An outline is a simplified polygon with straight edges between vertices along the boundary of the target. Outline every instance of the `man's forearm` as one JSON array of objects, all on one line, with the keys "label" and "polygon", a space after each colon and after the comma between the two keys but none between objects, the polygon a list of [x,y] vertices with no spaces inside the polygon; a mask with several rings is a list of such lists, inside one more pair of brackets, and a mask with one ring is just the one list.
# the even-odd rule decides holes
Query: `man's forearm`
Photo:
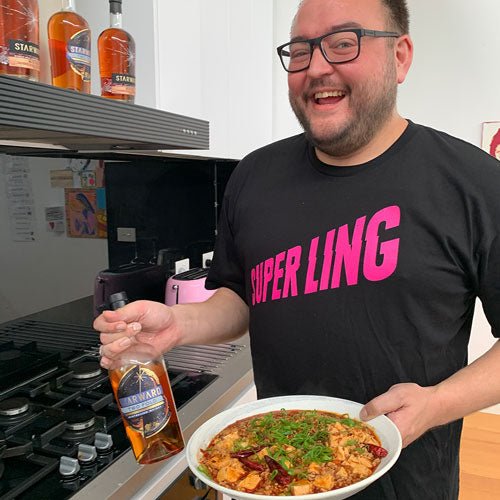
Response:
[{"label": "man's forearm", "polygon": [[436,411],[437,425],[441,425],[463,417],[471,413],[496,404],[500,402],[500,341],[498,341],[487,352],[475,361],[436,386],[435,400],[437,406]]},{"label": "man's forearm", "polygon": [[182,333],[178,340],[177,345],[194,344],[206,344],[227,342],[236,339],[245,333],[248,328],[248,307],[242,299],[232,290],[225,288],[220,288],[214,295],[204,302],[193,304],[181,304],[173,306],[173,311],[179,324]]}]

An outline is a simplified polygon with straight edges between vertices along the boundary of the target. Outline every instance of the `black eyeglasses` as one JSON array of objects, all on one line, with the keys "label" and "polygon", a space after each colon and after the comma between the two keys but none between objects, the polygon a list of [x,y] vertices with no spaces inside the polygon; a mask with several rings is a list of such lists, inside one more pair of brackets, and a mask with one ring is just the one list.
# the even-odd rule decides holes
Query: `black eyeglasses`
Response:
[{"label": "black eyeglasses", "polygon": [[302,71],[309,68],[314,48],[318,46],[327,62],[334,64],[339,64],[349,62],[357,58],[360,52],[360,41],[362,36],[379,37],[392,37],[396,38],[402,35],[394,32],[370,30],[366,29],[351,28],[351,29],[340,30],[331,32],[316,38],[290,42],[277,47],[277,51],[284,69],[290,73]]}]

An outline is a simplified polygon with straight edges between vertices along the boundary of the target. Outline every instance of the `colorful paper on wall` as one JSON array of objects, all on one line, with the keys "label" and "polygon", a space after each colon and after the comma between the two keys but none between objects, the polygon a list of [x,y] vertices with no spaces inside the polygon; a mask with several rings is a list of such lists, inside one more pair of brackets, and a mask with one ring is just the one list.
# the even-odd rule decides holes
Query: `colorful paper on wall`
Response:
[{"label": "colorful paper on wall", "polygon": [[105,198],[103,193],[104,189],[78,188],[67,188],[65,191],[65,201],[67,228],[67,233],[69,237],[93,238],[105,238],[107,234],[106,231],[106,221]]}]

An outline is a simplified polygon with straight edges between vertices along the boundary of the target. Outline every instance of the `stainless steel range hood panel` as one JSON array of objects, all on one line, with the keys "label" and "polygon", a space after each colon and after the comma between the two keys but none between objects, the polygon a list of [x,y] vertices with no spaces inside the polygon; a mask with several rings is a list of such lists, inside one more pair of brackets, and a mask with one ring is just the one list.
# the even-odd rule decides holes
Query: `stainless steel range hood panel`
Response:
[{"label": "stainless steel range hood panel", "polygon": [[[51,150],[61,153],[61,147],[68,151],[98,151],[109,152],[191,149],[209,149],[209,125],[207,121],[168,112],[80,93],[51,86],[6,76],[0,76],[0,152],[10,154],[23,153],[36,155],[38,151],[46,153]],[[44,144],[44,147],[37,146],[32,143]]]}]

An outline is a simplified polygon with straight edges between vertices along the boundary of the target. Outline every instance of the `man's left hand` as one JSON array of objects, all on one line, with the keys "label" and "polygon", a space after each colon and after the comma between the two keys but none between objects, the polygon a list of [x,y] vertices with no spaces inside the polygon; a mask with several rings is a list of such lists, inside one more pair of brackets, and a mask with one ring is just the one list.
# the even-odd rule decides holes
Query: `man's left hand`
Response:
[{"label": "man's left hand", "polygon": [[413,383],[401,383],[393,386],[385,393],[373,399],[365,405],[360,413],[361,420],[369,420],[378,416],[384,414],[393,421],[400,431],[402,438],[403,447],[406,447],[418,438],[428,430],[436,425],[436,419],[438,407],[436,391],[436,387],[422,387]]}]

